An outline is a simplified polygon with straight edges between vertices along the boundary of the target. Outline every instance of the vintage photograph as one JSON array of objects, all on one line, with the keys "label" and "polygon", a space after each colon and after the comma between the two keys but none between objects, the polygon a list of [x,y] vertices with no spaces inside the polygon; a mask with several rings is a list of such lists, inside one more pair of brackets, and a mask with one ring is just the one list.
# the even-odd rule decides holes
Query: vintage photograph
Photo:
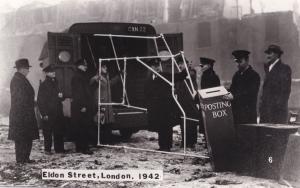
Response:
[{"label": "vintage photograph", "polygon": [[0,187],[101,187],[105,188],[176,187],[199,187],[214,188],[221,187],[296,188],[300,186],[300,0],[88,0],[2,0],[0,6]]}]

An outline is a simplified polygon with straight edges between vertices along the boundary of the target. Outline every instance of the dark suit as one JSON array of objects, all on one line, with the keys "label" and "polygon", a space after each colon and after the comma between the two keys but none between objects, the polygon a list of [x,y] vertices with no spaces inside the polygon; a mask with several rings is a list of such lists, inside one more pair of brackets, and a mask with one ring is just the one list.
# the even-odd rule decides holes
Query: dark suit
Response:
[{"label": "dark suit", "polygon": [[[153,80],[152,75],[147,81],[145,87],[146,105],[148,112],[148,118],[149,130],[158,132],[160,149],[165,150],[169,150],[172,146],[172,129],[176,122],[178,113],[178,108],[172,96],[171,86],[159,77],[154,78]],[[185,70],[183,72],[175,74],[175,81],[180,81],[184,80],[187,74]],[[161,73],[166,79],[171,80],[172,75],[169,73]]]},{"label": "dark suit", "polygon": [[[194,99],[191,95],[185,83],[183,82],[180,82],[176,83],[176,94],[177,92],[179,102],[186,114],[186,118],[191,118],[197,120],[199,120],[199,113],[195,103]],[[194,121],[187,119],[186,122],[186,143],[187,147],[194,147],[194,143],[195,145],[197,141],[197,127],[199,123],[199,121]],[[197,91],[196,75],[196,71],[194,69],[190,69],[191,80],[195,90]],[[183,120],[181,117],[183,116],[181,112],[179,112],[180,124],[182,140],[181,144],[183,147],[184,135],[184,131]],[[186,81],[187,83],[190,88],[191,88],[190,83],[187,79]]]},{"label": "dark suit", "polygon": [[289,66],[282,63],[280,59],[269,72],[267,68],[264,82],[263,87],[263,91],[261,100],[260,111],[261,123],[287,123],[288,111],[288,101],[291,89],[291,70]]},{"label": "dark suit", "polygon": [[16,72],[13,77],[10,84],[11,100],[11,106],[9,118],[9,128],[8,139],[15,141],[16,161],[23,163],[29,161],[29,157],[31,152],[32,140],[39,138],[39,134],[35,115],[34,106],[34,90],[30,83],[22,73]]},{"label": "dark suit", "polygon": [[[71,113],[72,119],[71,117],[72,125],[75,130],[75,140],[76,150],[79,152],[83,152],[87,150],[88,150],[89,132],[90,127],[91,129],[92,121],[92,97],[89,85],[89,81],[86,74],[82,71],[78,69],[77,69],[71,81],[72,94]],[[81,112],[81,108],[86,108],[87,112]]]},{"label": "dark suit", "polygon": [[233,95],[232,108],[234,120],[235,125],[236,124],[251,123],[256,123],[257,121],[257,110],[256,106],[257,102],[257,95],[259,90],[260,82],[260,78],[259,74],[255,71],[253,69],[250,65],[249,68],[243,72],[239,71],[237,71],[234,75],[232,79],[232,83],[229,90],[232,94]]},{"label": "dark suit", "polygon": [[59,91],[58,84],[55,78],[51,78],[46,75],[46,79],[41,83],[39,88],[37,101],[40,112],[43,117],[48,116],[48,120],[42,120],[42,126],[44,138],[44,143],[45,151],[51,152],[52,140],[52,136],[54,136],[54,150],[57,152],[64,152],[63,131],[64,131],[62,122],[63,120],[63,115],[61,99],[58,95],[59,95]]}]

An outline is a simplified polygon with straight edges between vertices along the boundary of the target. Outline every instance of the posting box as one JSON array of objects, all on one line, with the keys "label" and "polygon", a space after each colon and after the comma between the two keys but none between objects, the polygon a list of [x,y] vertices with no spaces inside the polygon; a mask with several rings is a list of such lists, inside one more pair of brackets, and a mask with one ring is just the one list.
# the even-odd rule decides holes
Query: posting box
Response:
[{"label": "posting box", "polygon": [[214,171],[227,171],[234,170],[235,162],[235,130],[233,121],[233,117],[231,107],[231,102],[222,98],[229,92],[222,86],[212,88],[200,90],[198,92],[200,96],[200,105],[202,113],[203,118],[208,149],[209,154],[211,158],[211,163]]}]

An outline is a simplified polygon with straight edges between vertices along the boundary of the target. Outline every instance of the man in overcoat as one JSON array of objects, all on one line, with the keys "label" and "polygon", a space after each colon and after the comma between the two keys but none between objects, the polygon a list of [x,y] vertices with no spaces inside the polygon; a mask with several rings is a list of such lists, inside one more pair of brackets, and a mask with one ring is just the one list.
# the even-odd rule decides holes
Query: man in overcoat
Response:
[{"label": "man in overcoat", "polygon": [[9,117],[9,127],[8,140],[14,140],[15,144],[16,160],[17,163],[28,163],[33,162],[29,159],[32,147],[32,141],[39,138],[39,134],[35,115],[34,106],[34,98],[35,94],[32,86],[26,77],[28,75],[30,66],[28,59],[22,58],[24,59],[18,59],[15,63],[15,67],[17,70],[12,79],[10,84],[11,102],[11,107]]},{"label": "man in overcoat", "polygon": [[281,46],[271,44],[265,51],[267,62],[265,65],[265,77],[264,81],[262,94],[260,108],[260,123],[287,123],[288,113],[288,100],[290,95],[291,89],[291,69],[289,65],[285,64],[281,61],[281,56],[283,52],[280,47]]},{"label": "man in overcoat", "polygon": [[49,65],[43,69],[46,75],[45,79],[40,85],[38,93],[37,102],[42,118],[42,127],[44,139],[44,149],[46,154],[51,154],[52,140],[52,136],[54,139],[54,149],[56,153],[64,153],[64,142],[63,138],[64,134],[64,130],[62,120],[63,122],[62,99],[62,94],[59,89],[57,81],[55,77],[55,71],[53,66]]},{"label": "man in overcoat", "polygon": [[92,124],[92,97],[90,89],[88,77],[86,73],[87,69],[87,63],[81,59],[76,62],[77,67],[75,72],[71,81],[72,94],[71,113],[71,119],[72,125],[75,130],[75,139],[76,151],[85,154],[93,154],[93,152],[89,150],[88,141],[89,143],[89,130]]},{"label": "man in overcoat", "polygon": [[[158,132],[158,138],[159,150],[164,151],[170,151],[172,145],[173,127],[178,118],[178,108],[172,96],[171,86],[167,83],[161,78],[155,74],[152,74],[146,82],[145,87],[146,105],[148,114],[148,118],[149,130],[152,131]],[[150,63],[151,68],[160,74],[165,78],[171,82],[172,77],[171,73],[162,72],[160,63],[160,59],[152,59]],[[187,74],[186,70],[183,71],[174,75],[175,79],[175,82],[182,81],[186,78]]]},{"label": "man in overcoat", "polygon": [[231,85],[229,90],[233,96],[232,105],[233,116],[235,124],[257,123],[257,97],[259,89],[260,83],[260,78],[259,74],[255,71],[249,63],[249,56],[250,52],[246,50],[236,50],[232,52],[234,58],[234,62],[237,64],[238,70],[233,76]]},{"label": "man in overcoat", "polygon": [[[197,141],[197,127],[199,123],[199,113],[194,100],[194,96],[191,95],[185,83],[186,82],[184,82],[180,82],[176,83],[176,93],[178,97],[179,102],[186,114],[187,119],[186,120],[186,146],[189,148],[194,148]],[[189,71],[194,88],[197,92],[196,74],[196,70],[192,68],[188,61],[186,60],[185,60],[188,66]],[[181,145],[183,148],[184,142],[184,128],[182,114],[183,113],[179,112],[181,135],[182,140],[181,141]],[[182,56],[178,56],[176,60],[179,65],[180,70],[184,70],[185,68]],[[191,84],[187,79],[186,81],[187,85],[191,88]]]}]

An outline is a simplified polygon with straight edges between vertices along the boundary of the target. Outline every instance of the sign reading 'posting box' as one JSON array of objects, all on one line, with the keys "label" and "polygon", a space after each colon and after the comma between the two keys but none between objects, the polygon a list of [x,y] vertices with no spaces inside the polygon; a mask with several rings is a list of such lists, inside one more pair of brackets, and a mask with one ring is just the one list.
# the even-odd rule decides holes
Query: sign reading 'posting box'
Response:
[{"label": "sign reading 'posting box'", "polygon": [[233,148],[235,141],[235,133],[233,121],[233,117],[231,107],[231,101],[224,99],[224,95],[228,94],[228,91],[222,86],[219,87],[217,87],[200,90],[198,92],[200,96],[200,104],[207,141],[208,149],[209,153],[212,158],[212,166],[215,171],[228,171],[233,167],[232,162],[234,161],[234,157],[232,155]]}]

